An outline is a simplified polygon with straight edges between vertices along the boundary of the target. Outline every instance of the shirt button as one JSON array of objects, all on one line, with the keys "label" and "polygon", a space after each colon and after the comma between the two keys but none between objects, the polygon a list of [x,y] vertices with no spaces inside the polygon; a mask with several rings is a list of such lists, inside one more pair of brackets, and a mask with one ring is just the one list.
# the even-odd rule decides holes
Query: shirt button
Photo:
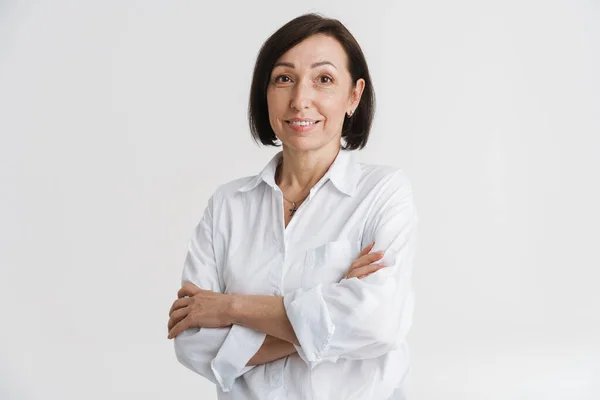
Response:
[{"label": "shirt button", "polygon": [[279,289],[275,289],[273,293],[275,296],[279,296],[281,295],[281,291]]},{"label": "shirt button", "polygon": [[277,386],[279,386],[281,383],[281,374],[279,373],[274,373],[272,376],[272,383]]},{"label": "shirt button", "polygon": [[313,251],[309,251],[306,253],[305,260],[305,266],[307,266],[312,267],[314,263],[314,255]]}]

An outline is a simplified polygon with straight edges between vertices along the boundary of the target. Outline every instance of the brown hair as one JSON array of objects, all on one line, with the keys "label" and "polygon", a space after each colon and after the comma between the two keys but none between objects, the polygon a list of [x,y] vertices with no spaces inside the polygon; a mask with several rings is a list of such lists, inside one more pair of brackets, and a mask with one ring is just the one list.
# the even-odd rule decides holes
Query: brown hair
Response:
[{"label": "brown hair", "polygon": [[361,78],[365,80],[365,87],[358,106],[350,118],[345,118],[342,129],[342,136],[347,144],[343,148],[347,150],[362,149],[367,143],[375,110],[375,95],[366,60],[362,51],[357,41],[344,25],[339,20],[327,18],[315,13],[309,13],[296,18],[285,24],[267,39],[260,50],[255,64],[249,99],[248,118],[251,132],[255,141],[265,145],[280,146],[276,142],[277,138],[270,124],[267,103],[267,89],[274,64],[284,53],[302,41],[315,34],[325,34],[337,40],[343,47],[348,59],[348,69],[355,85],[357,80]]}]

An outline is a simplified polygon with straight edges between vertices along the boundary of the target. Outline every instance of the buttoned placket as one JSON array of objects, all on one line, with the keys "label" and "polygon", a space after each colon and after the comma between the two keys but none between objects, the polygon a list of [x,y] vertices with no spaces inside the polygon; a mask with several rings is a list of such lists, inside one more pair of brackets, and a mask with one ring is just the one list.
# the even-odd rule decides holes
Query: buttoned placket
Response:
[{"label": "buttoned placket", "polygon": [[[315,194],[328,178],[324,177],[316,183],[310,191],[308,196],[295,213],[294,217],[290,221],[286,228],[283,211],[284,202],[283,194],[280,188],[276,184],[273,188],[271,200],[275,202],[277,212],[275,225],[278,227],[273,230],[277,233],[274,239],[274,245],[278,248],[281,259],[281,263],[275,263],[270,273],[270,285],[274,296],[281,296],[283,293],[283,274],[286,267],[287,257],[289,249],[290,238],[294,235],[295,220],[299,218],[305,213],[305,209],[310,205],[311,201]],[[267,376],[269,383],[272,388],[278,388],[277,393],[283,389],[283,371],[285,363],[283,359],[272,361],[269,365]],[[273,398],[282,398],[277,396]]]},{"label": "buttoned placket", "polygon": [[289,238],[293,235],[293,229],[296,224],[295,221],[306,211],[304,211],[309,205],[316,192],[325,184],[329,177],[325,176],[310,189],[309,194],[303,203],[299,207],[286,228],[283,212],[284,201],[282,191],[276,184],[273,188],[273,193],[272,200],[275,201],[277,213],[276,219],[277,219],[275,231],[279,233],[275,235],[275,241],[283,258],[281,268],[277,268],[279,273],[276,280],[271,284],[274,292],[282,293],[283,291],[282,287],[283,269],[288,251]]}]

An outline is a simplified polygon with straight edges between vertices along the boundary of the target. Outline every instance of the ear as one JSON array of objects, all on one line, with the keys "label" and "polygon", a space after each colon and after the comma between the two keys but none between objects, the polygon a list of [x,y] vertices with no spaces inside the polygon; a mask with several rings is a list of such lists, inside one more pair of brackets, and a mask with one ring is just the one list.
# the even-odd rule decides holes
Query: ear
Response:
[{"label": "ear", "polygon": [[357,80],[355,85],[352,89],[351,95],[350,98],[349,110],[347,111],[351,111],[354,112],[358,106],[359,103],[363,93],[365,86],[365,82],[363,78],[361,78]]}]

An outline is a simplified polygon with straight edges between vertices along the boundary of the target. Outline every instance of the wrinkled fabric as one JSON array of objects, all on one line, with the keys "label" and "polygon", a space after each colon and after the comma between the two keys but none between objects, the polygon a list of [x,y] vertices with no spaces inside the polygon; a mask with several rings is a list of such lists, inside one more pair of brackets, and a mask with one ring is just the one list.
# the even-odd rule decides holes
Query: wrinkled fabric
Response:
[{"label": "wrinkled fabric", "polygon": [[[228,328],[192,328],[183,332],[174,339],[176,356],[183,365],[216,384],[220,400],[304,399],[405,400],[406,381],[410,368],[406,336],[412,322],[414,298],[411,280],[416,249],[418,217],[409,180],[402,169],[355,162],[352,153],[341,149],[334,162],[321,180],[314,185],[288,225],[284,227],[282,194],[274,179],[275,170],[283,152],[277,153],[258,175],[238,179],[220,186],[209,199],[207,207],[190,240],[182,274],[182,283],[191,282],[201,288],[224,293],[283,295],[286,312],[301,345],[295,345],[297,353],[262,365],[245,366],[267,337],[264,333],[236,325]],[[343,279],[361,249],[375,241],[372,251],[384,251],[383,268],[364,278]]]}]

